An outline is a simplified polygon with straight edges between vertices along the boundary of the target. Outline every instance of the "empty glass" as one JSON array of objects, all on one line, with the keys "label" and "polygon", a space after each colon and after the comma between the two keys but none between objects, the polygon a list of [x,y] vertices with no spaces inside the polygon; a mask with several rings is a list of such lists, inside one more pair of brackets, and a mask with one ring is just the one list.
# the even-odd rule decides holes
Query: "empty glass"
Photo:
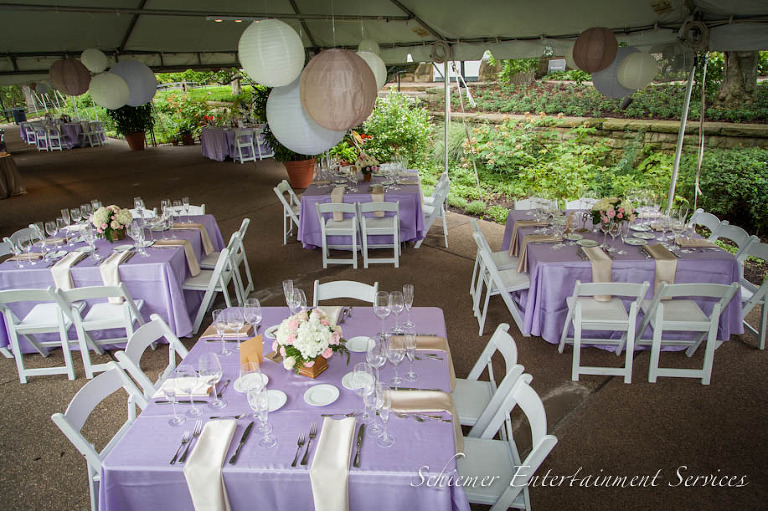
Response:
[{"label": "empty glass", "polygon": [[128,235],[135,241],[134,246],[138,248],[138,252],[141,256],[145,257],[149,257],[149,254],[146,252],[145,247],[146,245],[144,237],[144,230],[138,221],[134,221],[129,225],[128,230]]},{"label": "empty glass", "polygon": [[381,319],[381,330],[379,334],[384,338],[386,333],[385,320],[389,315],[391,311],[390,306],[390,294],[385,291],[380,291],[376,294],[373,308],[375,315]]},{"label": "empty glass", "polygon": [[404,309],[404,299],[403,295],[401,291],[394,291],[390,293],[390,308],[391,312],[395,317],[395,325],[392,330],[392,333],[399,334],[403,332],[402,328],[400,327],[399,320],[400,315]]},{"label": "empty glass", "polygon": [[368,432],[375,435],[381,434],[384,430],[380,422],[375,419],[379,416],[383,401],[384,390],[389,388],[378,381],[374,386],[374,387],[372,392],[364,396],[366,407],[371,410],[373,418],[368,428]]},{"label": "empty glass", "polygon": [[379,369],[386,364],[386,348],[385,344],[381,338],[375,339],[373,344],[366,353],[366,360],[372,367],[376,369],[376,373],[375,376],[376,380],[380,380]]},{"label": "empty glass", "polygon": [[79,207],[75,207],[70,209],[70,217],[73,224],[75,224],[79,222],[81,218],[81,211]]},{"label": "empty glass", "polygon": [[261,373],[260,366],[257,362],[247,362],[241,363],[240,369],[239,384],[241,390],[246,391],[253,389],[258,390],[266,385],[266,380]]},{"label": "empty glass", "polygon": [[164,396],[171,404],[173,412],[173,417],[168,422],[170,425],[175,427],[184,424],[186,421],[185,417],[178,415],[176,407],[176,400],[177,392],[176,381],[175,379],[165,380],[165,371],[159,373],[158,379],[158,383]]},{"label": "empty glass", "polygon": [[286,300],[286,305],[289,305],[290,295],[293,290],[294,284],[293,280],[287,279],[282,282],[285,300]]},{"label": "empty glass", "polygon": [[255,328],[254,334],[258,333],[258,326],[262,319],[262,309],[259,300],[255,298],[249,298],[245,300],[243,312],[244,321]]},{"label": "empty glass", "polygon": [[[64,223],[62,229],[66,232],[68,232],[68,228],[71,223],[71,221],[69,209],[63,208],[61,211],[61,217]],[[65,233],[66,241],[66,245],[70,246],[72,245],[71,241],[68,236],[67,237]]]},{"label": "empty glass", "polygon": [[221,399],[216,391],[216,385],[222,377],[223,373],[219,358],[216,353],[205,353],[199,358],[198,365],[200,378],[206,383],[213,386],[213,394],[214,400],[208,405],[214,408],[223,408],[227,404],[225,400]]},{"label": "empty glass", "polygon": [[387,432],[387,425],[391,410],[392,404],[389,388],[384,385],[379,384],[379,388],[376,392],[381,392],[381,406],[379,412],[382,424],[382,432],[377,439],[377,444],[381,447],[390,447],[394,445],[395,441],[394,437]]},{"label": "empty glass", "polygon": [[224,310],[223,315],[224,313],[226,328],[227,330],[235,333],[238,343],[240,342],[241,332],[245,322],[241,308],[230,308]]},{"label": "empty glass", "polygon": [[290,310],[292,314],[297,314],[297,313],[305,310],[307,305],[306,302],[306,296],[303,290],[296,288],[294,288],[289,296],[288,305]]},{"label": "empty glass", "polygon": [[103,206],[101,201],[97,199],[94,199],[90,201],[93,211],[94,212]]},{"label": "empty glass", "polygon": [[83,219],[86,220],[90,221],[90,216],[92,215],[93,211],[92,206],[89,204],[81,204],[80,208],[81,214]]},{"label": "empty glass", "polygon": [[417,339],[415,333],[411,330],[406,330],[404,337],[406,355],[409,361],[409,369],[404,378],[406,381],[415,381],[419,379],[419,375],[415,372],[414,365],[415,355],[417,344]]},{"label": "empty glass", "polygon": [[184,394],[189,396],[191,407],[187,410],[186,415],[193,417],[199,417],[202,413],[202,409],[194,403],[194,394],[200,385],[199,376],[192,366],[185,364],[181,364],[176,369],[176,376],[177,387],[180,393]]},{"label": "empty glass", "polygon": [[259,421],[258,431],[264,434],[258,443],[259,447],[270,448],[277,444],[277,438],[272,433],[273,427],[268,423],[269,401],[269,396],[266,387],[259,389],[249,389],[247,393],[247,397],[249,405],[254,413],[254,417]]},{"label": "empty glass", "polygon": [[407,313],[406,316],[406,321],[403,326],[406,328],[414,328],[415,326],[414,322],[411,319],[410,314],[413,304],[414,297],[414,293],[415,289],[413,284],[405,284],[403,287],[403,291],[404,305]]},{"label": "empty glass", "polygon": [[231,355],[231,351],[228,347],[224,335],[227,328],[227,319],[222,309],[216,309],[212,311],[212,320],[218,336],[221,342],[221,349],[219,353],[220,355],[225,357]]},{"label": "empty glass", "polygon": [[182,197],[182,202],[185,213],[185,215],[187,218],[186,223],[191,223],[192,222],[189,216],[190,202],[189,197]]},{"label": "empty glass", "polygon": [[396,387],[403,383],[403,379],[398,374],[398,366],[405,356],[405,346],[404,339],[401,337],[389,336],[388,338],[386,355],[388,360],[394,367],[394,375],[391,381]]}]

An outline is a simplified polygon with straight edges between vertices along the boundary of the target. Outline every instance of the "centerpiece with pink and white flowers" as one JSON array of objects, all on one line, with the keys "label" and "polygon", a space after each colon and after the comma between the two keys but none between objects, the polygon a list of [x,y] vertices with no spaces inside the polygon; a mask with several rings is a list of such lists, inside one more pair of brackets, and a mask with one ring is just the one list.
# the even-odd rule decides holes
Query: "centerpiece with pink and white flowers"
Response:
[{"label": "centerpiece with pink and white flowers", "polygon": [[132,213],[127,209],[118,208],[115,204],[97,209],[89,219],[98,233],[102,235],[111,243],[125,236],[127,227],[132,223]]},{"label": "centerpiece with pink and white flowers", "polygon": [[283,358],[283,368],[314,378],[327,368],[327,360],[335,353],[345,353],[349,362],[349,352],[342,337],[342,328],[331,321],[327,314],[317,307],[309,312],[305,311],[299,312],[282,321],[277,330],[273,350],[279,353]]},{"label": "centerpiece with pink and white flowers", "polygon": [[624,221],[633,222],[637,216],[637,212],[629,201],[625,199],[615,197],[601,198],[593,205],[591,213],[592,214],[593,224],[597,225],[601,222],[607,224],[612,221],[617,222],[622,222]]}]

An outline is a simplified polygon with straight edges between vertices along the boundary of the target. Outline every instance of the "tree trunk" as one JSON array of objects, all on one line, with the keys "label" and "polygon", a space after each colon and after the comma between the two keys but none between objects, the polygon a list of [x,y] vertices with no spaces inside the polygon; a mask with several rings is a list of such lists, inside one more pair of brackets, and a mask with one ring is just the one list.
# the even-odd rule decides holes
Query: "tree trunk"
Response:
[{"label": "tree trunk", "polygon": [[756,99],[757,81],[758,51],[725,51],[725,60],[724,79],[718,97],[718,102],[725,105],[736,106],[751,102]]},{"label": "tree trunk", "polygon": [[233,95],[239,96],[242,93],[241,82],[239,78],[232,81],[232,91]]}]

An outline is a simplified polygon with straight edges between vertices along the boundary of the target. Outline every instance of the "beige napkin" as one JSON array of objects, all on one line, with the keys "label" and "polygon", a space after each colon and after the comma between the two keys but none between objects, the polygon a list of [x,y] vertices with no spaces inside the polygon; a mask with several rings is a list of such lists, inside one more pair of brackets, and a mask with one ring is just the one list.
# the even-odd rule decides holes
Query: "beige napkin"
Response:
[{"label": "beige napkin", "polygon": [[[344,187],[342,186],[338,186],[333,189],[330,195],[332,203],[343,203]],[[333,212],[333,220],[337,222],[343,221],[344,217],[342,212]]]},{"label": "beige napkin", "polygon": [[537,227],[546,226],[548,223],[534,220],[520,220],[515,222],[513,229],[512,237],[509,250],[509,254],[513,256],[517,256],[519,252],[518,234],[518,228],[523,227],[531,227],[535,226]]},{"label": "beige napkin", "polygon": [[675,241],[676,244],[684,248],[713,248],[718,246],[714,243],[706,239],[696,238],[682,238],[678,237]]},{"label": "beige napkin", "polygon": [[154,244],[155,247],[166,247],[179,246],[184,248],[186,258],[191,276],[196,276],[201,272],[200,267],[191,244],[189,240],[173,239],[156,240]]},{"label": "beige napkin", "polygon": [[[612,259],[599,247],[582,247],[583,252],[587,255],[591,263],[592,269],[592,282],[612,282]],[[611,295],[596,295],[592,298],[597,301],[604,302],[611,301]]]},{"label": "beige napkin", "polygon": [[24,253],[11,257],[6,260],[11,261],[30,261],[40,259],[45,255],[43,253],[35,252],[30,253]]},{"label": "beige napkin", "polygon": [[326,417],[324,419],[313,461],[310,470],[310,475],[315,511],[347,511],[349,507],[348,485],[349,467],[355,430],[356,421],[353,417],[337,420]]},{"label": "beige napkin", "polygon": [[231,511],[227,492],[222,477],[222,467],[237,425],[236,420],[213,420],[206,423],[201,434],[184,467],[183,471],[192,499],[195,511]]},{"label": "beige napkin", "polygon": [[452,422],[454,430],[456,452],[464,452],[464,439],[453,399],[451,395],[447,393],[439,391],[404,391],[390,390],[392,406],[392,410],[400,412],[447,412],[451,414],[453,418]]},{"label": "beige napkin", "polygon": [[51,270],[56,287],[64,291],[71,290],[74,286],[70,273],[71,267],[89,255],[83,252],[70,252],[54,265]]},{"label": "beige napkin", "polygon": [[523,273],[528,271],[527,253],[528,245],[531,243],[556,243],[562,241],[561,237],[550,235],[542,235],[530,234],[523,237],[520,253],[520,258],[517,272]]},{"label": "beige napkin", "polygon": [[[450,350],[447,340],[443,337],[427,335],[417,335],[416,338],[417,345],[415,350],[430,351],[444,351],[446,354],[449,373],[450,387],[451,391],[454,390],[456,381],[455,372]],[[394,336],[403,340],[404,336]]]},{"label": "beige napkin", "polygon": [[187,377],[182,377],[178,378],[167,378],[163,383],[161,387],[156,390],[152,397],[155,398],[164,398],[165,396],[162,388],[174,387],[176,390],[176,398],[195,397],[206,397],[210,395],[212,389],[211,385],[204,383],[200,383],[189,393],[181,392],[178,386],[178,382],[185,380],[194,380],[193,378]]},{"label": "beige napkin", "polygon": [[[223,337],[226,339],[240,339],[245,340],[251,336],[253,325],[248,324],[244,324],[242,328],[238,331],[230,330],[228,329],[224,331]],[[220,338],[214,324],[211,324],[200,337],[199,340],[216,339]]]},{"label": "beige napkin", "polygon": [[199,223],[173,223],[173,229],[194,229],[199,230],[201,235],[204,252],[207,255],[213,252],[213,246],[211,242],[209,234],[206,228],[203,224]]},{"label": "beige napkin", "polygon": [[338,324],[339,318],[344,307],[340,306],[318,306],[317,308],[324,312],[328,317],[332,325]]},{"label": "beige napkin", "polygon": [[[372,185],[371,188],[371,202],[384,202],[384,187],[381,185]],[[376,217],[381,218],[385,216],[385,211],[374,211],[372,216]]]},{"label": "beige napkin", "polygon": [[675,278],[677,259],[670,251],[660,244],[653,245],[644,245],[643,248],[655,259],[655,265],[654,294],[662,282],[666,282],[670,284],[674,284]]},{"label": "beige napkin", "polygon": [[[104,285],[109,286],[116,286],[120,284],[119,271],[119,265],[125,257],[127,257],[130,251],[112,253],[99,267],[99,269]],[[122,297],[111,297],[107,300],[111,303],[119,304],[123,302]]]}]

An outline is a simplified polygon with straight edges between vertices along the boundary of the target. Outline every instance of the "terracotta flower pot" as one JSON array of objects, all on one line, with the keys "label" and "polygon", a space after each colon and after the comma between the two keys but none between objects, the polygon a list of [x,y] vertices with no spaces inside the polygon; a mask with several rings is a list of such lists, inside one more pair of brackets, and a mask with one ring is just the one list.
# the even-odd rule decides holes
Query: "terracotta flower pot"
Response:
[{"label": "terracotta flower pot", "polygon": [[130,149],[135,151],[144,150],[145,142],[146,137],[144,132],[139,132],[137,133],[132,133],[124,135],[127,143],[128,143]]},{"label": "terracotta flower pot", "polygon": [[292,187],[304,189],[308,187],[313,180],[315,164],[316,160],[313,158],[308,160],[292,161],[287,161],[283,163],[289,176],[289,181]]},{"label": "terracotta flower pot", "polygon": [[183,135],[182,138],[182,144],[185,146],[190,146],[195,144],[195,140],[193,136],[191,135]]}]

